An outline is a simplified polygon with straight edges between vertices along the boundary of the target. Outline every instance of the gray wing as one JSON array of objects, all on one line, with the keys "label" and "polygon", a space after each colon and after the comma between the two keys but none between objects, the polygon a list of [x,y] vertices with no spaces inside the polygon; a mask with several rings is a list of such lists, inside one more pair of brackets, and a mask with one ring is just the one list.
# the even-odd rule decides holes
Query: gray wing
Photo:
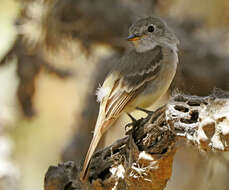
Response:
[{"label": "gray wing", "polygon": [[139,53],[134,50],[129,51],[121,60],[117,65],[118,66],[114,69],[117,71],[121,74],[122,78],[122,82],[128,91],[134,88],[135,89],[142,85],[146,82],[152,80],[159,72],[161,68],[161,61],[163,58],[162,50],[161,47],[157,47],[152,50],[143,53]]},{"label": "gray wing", "polygon": [[[162,53],[160,48],[155,51],[151,52],[147,52],[147,54],[143,54],[136,56],[136,52],[130,52],[131,56],[124,57],[121,61],[134,61],[128,63],[130,64],[125,64],[125,62],[120,62],[126,65],[120,65],[115,70],[109,77],[115,80],[113,87],[109,95],[106,100],[105,105],[105,111],[106,119],[111,118],[116,118],[120,114],[127,104],[129,104],[140,92],[144,90],[145,86],[149,82],[155,79],[161,68]],[[115,73],[120,73],[114,77]]]}]

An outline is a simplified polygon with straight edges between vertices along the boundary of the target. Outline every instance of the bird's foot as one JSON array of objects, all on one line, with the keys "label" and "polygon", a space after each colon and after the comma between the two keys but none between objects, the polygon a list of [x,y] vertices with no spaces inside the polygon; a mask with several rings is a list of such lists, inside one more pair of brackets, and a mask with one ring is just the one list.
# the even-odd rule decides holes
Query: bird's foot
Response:
[{"label": "bird's foot", "polygon": [[127,133],[132,130],[130,129],[131,130],[126,130],[130,127],[134,127],[136,125],[137,121],[131,114],[127,113],[127,114],[131,120],[132,122],[127,124],[125,127],[125,131],[127,131]]},{"label": "bird's foot", "polygon": [[146,113],[146,114],[151,115],[155,112],[153,111],[148,110],[138,107],[136,107],[136,109]]}]

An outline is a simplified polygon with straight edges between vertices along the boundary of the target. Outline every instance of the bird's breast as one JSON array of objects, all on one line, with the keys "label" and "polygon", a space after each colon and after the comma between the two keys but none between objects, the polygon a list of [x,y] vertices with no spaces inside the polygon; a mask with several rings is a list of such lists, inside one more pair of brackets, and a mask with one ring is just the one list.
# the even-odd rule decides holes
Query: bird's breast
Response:
[{"label": "bird's breast", "polygon": [[163,55],[163,59],[161,63],[161,69],[155,79],[151,81],[149,81],[144,89],[136,98],[131,104],[132,107],[148,107],[156,102],[160,97],[166,93],[175,75],[178,61],[177,51],[165,51]]}]

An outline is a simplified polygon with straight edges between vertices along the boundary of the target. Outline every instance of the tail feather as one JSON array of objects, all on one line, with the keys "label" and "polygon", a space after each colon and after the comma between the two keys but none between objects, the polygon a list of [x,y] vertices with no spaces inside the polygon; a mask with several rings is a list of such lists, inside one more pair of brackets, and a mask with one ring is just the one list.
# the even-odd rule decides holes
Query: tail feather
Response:
[{"label": "tail feather", "polygon": [[87,174],[88,169],[91,158],[96,149],[97,146],[103,134],[110,125],[111,127],[112,121],[113,120],[109,120],[109,121],[102,122],[102,125],[101,122],[97,122],[96,125],[94,135],[89,148],[85,159],[81,175],[81,179],[84,180]]},{"label": "tail feather", "polygon": [[94,135],[92,140],[88,151],[85,159],[82,171],[82,179],[85,179],[87,172],[89,164],[89,163],[94,152],[99,142],[102,135],[99,131],[98,133],[97,133]]}]

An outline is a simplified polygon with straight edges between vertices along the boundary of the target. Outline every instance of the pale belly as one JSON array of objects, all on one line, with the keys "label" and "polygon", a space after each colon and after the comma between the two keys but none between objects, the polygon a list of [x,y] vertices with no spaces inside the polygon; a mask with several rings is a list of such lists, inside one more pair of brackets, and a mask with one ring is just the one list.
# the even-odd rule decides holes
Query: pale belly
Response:
[{"label": "pale belly", "polygon": [[137,107],[146,108],[157,102],[158,99],[166,93],[169,88],[172,81],[174,77],[175,76],[177,63],[176,62],[172,65],[166,65],[160,72],[159,77],[154,80],[150,83],[149,81],[149,83],[145,90],[138,95],[128,106],[128,111],[132,111]]}]

